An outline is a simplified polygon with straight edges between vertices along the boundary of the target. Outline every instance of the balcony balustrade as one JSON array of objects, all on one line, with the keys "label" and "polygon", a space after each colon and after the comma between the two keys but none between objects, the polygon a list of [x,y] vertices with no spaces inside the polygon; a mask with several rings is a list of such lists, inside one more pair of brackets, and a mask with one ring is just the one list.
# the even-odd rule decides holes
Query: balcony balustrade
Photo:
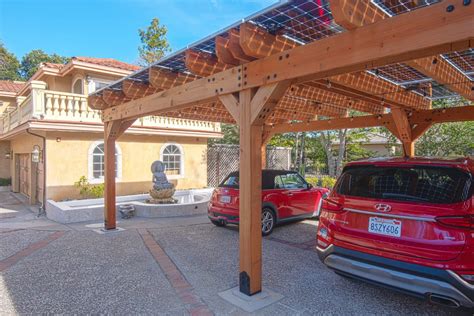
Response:
[{"label": "balcony balustrade", "polygon": [[[0,118],[0,134],[4,134],[29,121],[48,121],[86,123],[102,123],[100,111],[94,110],[88,107],[87,99],[86,95],[77,94],[48,90],[46,88],[46,83],[39,81],[31,81],[31,94],[26,97],[17,97],[16,101],[17,105],[13,110],[5,111]],[[168,129],[195,130],[209,132],[220,132],[220,124],[218,123],[154,116],[139,118],[131,127],[154,127]]]}]

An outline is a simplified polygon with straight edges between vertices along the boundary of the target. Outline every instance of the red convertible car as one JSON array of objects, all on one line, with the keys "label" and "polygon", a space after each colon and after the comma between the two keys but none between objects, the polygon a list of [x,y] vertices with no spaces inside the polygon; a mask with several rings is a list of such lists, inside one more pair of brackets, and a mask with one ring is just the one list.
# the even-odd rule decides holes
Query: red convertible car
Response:
[{"label": "red convertible car", "polygon": [[[301,175],[294,171],[278,170],[262,170],[262,235],[267,235],[271,233],[276,225],[285,222],[320,216],[319,215],[323,196],[329,193],[328,189],[312,187]],[[208,216],[212,223],[218,226],[224,226],[228,224],[239,224],[239,172],[233,172],[227,176],[223,182],[214,191],[209,204],[208,211]]]}]

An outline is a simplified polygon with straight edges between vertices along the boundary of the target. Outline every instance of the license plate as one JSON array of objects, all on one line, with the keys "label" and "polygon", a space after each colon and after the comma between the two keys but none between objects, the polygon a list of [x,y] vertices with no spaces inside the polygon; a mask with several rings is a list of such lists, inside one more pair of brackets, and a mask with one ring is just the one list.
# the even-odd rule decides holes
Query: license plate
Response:
[{"label": "license plate", "polygon": [[220,202],[225,203],[230,203],[231,201],[231,197],[229,196],[224,195],[220,197]]},{"label": "license plate", "polygon": [[395,237],[401,237],[401,229],[402,223],[400,220],[380,218],[376,217],[369,217],[369,224],[368,231],[372,233],[390,236]]}]

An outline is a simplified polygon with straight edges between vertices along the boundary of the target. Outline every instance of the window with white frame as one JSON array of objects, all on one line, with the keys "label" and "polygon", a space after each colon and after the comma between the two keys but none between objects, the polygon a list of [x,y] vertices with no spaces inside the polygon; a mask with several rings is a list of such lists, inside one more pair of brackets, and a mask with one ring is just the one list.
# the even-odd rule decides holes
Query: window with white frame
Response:
[{"label": "window with white frame", "polygon": [[178,144],[172,144],[166,144],[162,147],[161,152],[161,160],[164,164],[166,168],[165,172],[170,178],[184,176],[184,170],[183,151],[182,147]]},{"label": "window with white frame", "polygon": [[[93,181],[99,181],[103,180],[105,173],[105,151],[104,144],[101,140],[92,144],[89,151],[89,179]],[[121,178],[121,152],[120,147],[116,144],[115,160],[115,164],[116,178]]]}]

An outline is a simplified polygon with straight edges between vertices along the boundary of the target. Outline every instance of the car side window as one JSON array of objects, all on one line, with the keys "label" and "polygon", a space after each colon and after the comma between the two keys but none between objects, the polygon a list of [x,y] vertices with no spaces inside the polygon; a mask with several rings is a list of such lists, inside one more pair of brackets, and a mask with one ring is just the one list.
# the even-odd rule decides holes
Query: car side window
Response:
[{"label": "car side window", "polygon": [[275,175],[274,184],[274,188],[277,189],[283,189],[284,187],[281,177],[278,174],[276,177]]},{"label": "car side window", "polygon": [[290,173],[285,175],[281,175],[281,179],[283,183],[284,188],[287,189],[303,189],[307,188],[307,184],[306,183],[298,174],[294,173]]}]

